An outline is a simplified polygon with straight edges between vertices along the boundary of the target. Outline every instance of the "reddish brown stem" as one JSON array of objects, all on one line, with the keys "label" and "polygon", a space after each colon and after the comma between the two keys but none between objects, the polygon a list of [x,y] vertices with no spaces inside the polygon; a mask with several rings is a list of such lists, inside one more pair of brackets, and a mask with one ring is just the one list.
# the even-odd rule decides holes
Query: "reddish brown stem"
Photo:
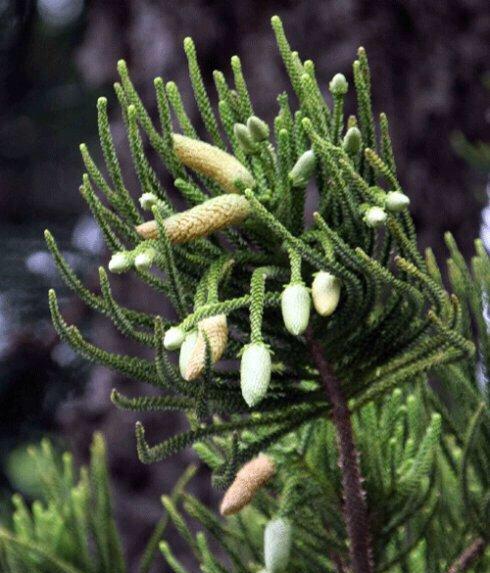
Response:
[{"label": "reddish brown stem", "polygon": [[332,420],[335,427],[339,453],[339,464],[341,471],[344,502],[343,507],[343,514],[349,540],[350,559],[353,573],[373,573],[373,566],[369,530],[367,506],[363,489],[359,461],[359,456],[355,446],[349,408],[342,391],[340,382],[333,373],[325,357],[321,345],[314,337],[310,328],[306,333],[307,339],[312,357],[332,406]]},{"label": "reddish brown stem", "polygon": [[468,569],[483,553],[487,544],[484,539],[478,538],[470,544],[453,563],[448,570],[447,573],[462,573]]}]

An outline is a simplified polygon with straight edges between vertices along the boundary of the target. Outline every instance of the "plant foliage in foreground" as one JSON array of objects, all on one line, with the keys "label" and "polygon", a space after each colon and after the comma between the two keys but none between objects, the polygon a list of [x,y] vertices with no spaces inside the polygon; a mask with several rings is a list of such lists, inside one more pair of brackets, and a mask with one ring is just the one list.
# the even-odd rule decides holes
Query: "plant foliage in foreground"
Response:
[{"label": "plant foliage in foreground", "polygon": [[[279,111],[271,128],[256,116],[238,57],[232,57],[233,88],[221,72],[213,73],[219,99],[216,115],[204,86],[191,38],[184,41],[194,93],[209,143],[201,142],[186,113],[176,84],[155,79],[159,124],[148,115],[121,60],[118,65],[121,81],[114,86],[122,110],[141,195],[139,208],[126,188],[109,127],[106,99],[98,100],[100,138],[107,177],[84,146],[80,146],[86,169],[80,188],[112,252],[109,271],[132,272],[174,305],[176,321],[121,306],[114,298],[107,272],[100,267],[100,294],[87,290],[73,273],[48,231],[47,243],[67,284],[90,306],[108,317],[124,335],[154,350],[154,360],[114,354],[93,345],[61,317],[54,291],[49,292],[53,321],[62,339],[86,358],[161,389],[159,396],[130,397],[113,390],[113,403],[126,410],[186,411],[191,429],[151,446],[140,423],[136,428],[138,455],[143,463],[157,462],[193,444],[200,457],[212,467],[215,485],[228,489],[221,512],[236,515],[224,523],[195,500],[186,499],[184,509],[223,544],[229,561],[219,563],[200,532],[195,539],[178,510],[169,502],[167,509],[206,572],[255,571],[265,564],[267,571],[443,572],[488,570],[489,461],[488,369],[490,365],[488,330],[483,316],[489,289],[489,258],[478,241],[470,273],[452,238],[448,235],[450,292],[445,289],[433,253],[420,254],[406,196],[398,182],[386,115],[374,116],[371,101],[371,79],[365,51],[360,47],[353,69],[357,113],[347,117],[343,104],[349,85],[341,73],[330,81],[327,102],[315,77],[314,64],[291,51],[278,18],[273,18],[273,29],[294,93],[278,95]],[[146,148],[151,147],[171,175],[188,208],[178,213],[148,158]],[[305,200],[314,186],[319,196],[312,226],[305,223]],[[164,542],[161,548],[174,572],[184,571]],[[435,393],[428,384],[429,376],[440,381],[441,393]]]}]

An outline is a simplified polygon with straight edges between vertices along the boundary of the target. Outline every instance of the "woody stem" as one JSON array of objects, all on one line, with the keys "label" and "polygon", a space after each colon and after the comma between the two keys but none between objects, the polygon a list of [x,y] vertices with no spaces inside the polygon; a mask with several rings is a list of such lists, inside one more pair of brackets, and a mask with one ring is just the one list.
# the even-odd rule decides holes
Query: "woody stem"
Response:
[{"label": "woody stem", "polygon": [[339,381],[325,358],[321,344],[316,340],[310,327],[306,332],[306,336],[312,358],[319,373],[326,393],[332,405],[332,421],[335,428],[339,454],[339,465],[341,469],[344,502],[343,507],[343,514],[349,540],[350,559],[353,573],[373,573],[373,565],[369,531],[367,506],[364,492],[362,488],[362,479],[359,462],[359,456],[354,441],[350,412]]}]

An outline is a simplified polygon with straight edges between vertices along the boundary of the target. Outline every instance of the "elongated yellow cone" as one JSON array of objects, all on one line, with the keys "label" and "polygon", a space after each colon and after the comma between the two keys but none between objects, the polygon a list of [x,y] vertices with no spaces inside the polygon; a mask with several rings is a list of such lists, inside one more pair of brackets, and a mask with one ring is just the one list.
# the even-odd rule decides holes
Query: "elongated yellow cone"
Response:
[{"label": "elongated yellow cone", "polygon": [[[164,220],[164,225],[168,238],[172,244],[184,243],[200,237],[204,237],[218,230],[243,222],[251,212],[250,204],[243,196],[235,195],[222,195],[210,199],[190,209],[171,216]],[[144,223],[136,227],[138,234],[146,239],[156,239],[158,235],[158,229],[156,221],[152,220]]]},{"label": "elongated yellow cone", "polygon": [[218,148],[207,143],[178,134],[173,135],[174,150],[177,156],[183,164],[196,172],[213,180],[228,193],[239,193],[240,191],[236,185],[237,181],[241,182],[246,188],[251,188],[255,185],[255,181],[249,171],[232,155]]}]

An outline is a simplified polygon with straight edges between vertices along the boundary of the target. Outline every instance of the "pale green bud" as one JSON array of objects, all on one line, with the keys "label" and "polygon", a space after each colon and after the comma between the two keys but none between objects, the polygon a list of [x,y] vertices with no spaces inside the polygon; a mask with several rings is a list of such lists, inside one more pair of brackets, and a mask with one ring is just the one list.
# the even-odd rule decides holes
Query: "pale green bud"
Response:
[{"label": "pale green bud", "polygon": [[342,73],[337,73],[332,79],[329,84],[329,89],[332,95],[345,95],[348,90],[348,83],[345,77]]},{"label": "pale green bud", "polygon": [[129,252],[120,251],[113,254],[109,262],[108,267],[111,272],[116,273],[123,273],[131,269],[133,264],[133,258]]},{"label": "pale green bud", "polygon": [[171,351],[179,349],[182,345],[184,341],[186,334],[184,330],[177,326],[176,327],[172,327],[165,332],[163,344],[165,349]]},{"label": "pale green bud", "polygon": [[389,191],[386,196],[386,204],[385,202],[386,209],[392,212],[399,212],[404,210],[410,204],[410,200],[408,196],[403,193],[399,191]]},{"label": "pale green bud", "polygon": [[262,400],[266,393],[270,382],[272,365],[271,364],[271,354],[267,347],[262,343],[251,343],[245,347],[241,358],[240,375],[240,381],[243,398],[250,408]]},{"label": "pale green bud", "polygon": [[336,309],[339,303],[341,290],[341,281],[331,273],[324,271],[320,271],[315,276],[312,286],[312,298],[315,309],[322,317],[330,316]]},{"label": "pale green bud", "polygon": [[187,334],[182,344],[180,349],[179,360],[179,370],[182,378],[186,379],[186,374],[189,361],[194,349],[198,336],[197,329]]},{"label": "pale green bud", "polygon": [[362,141],[362,137],[359,128],[354,126],[349,128],[344,136],[342,145],[344,150],[350,155],[354,155],[358,153],[361,147]]},{"label": "pale green bud", "polygon": [[253,153],[256,151],[256,147],[251,135],[247,126],[241,123],[236,123],[233,127],[234,134],[239,144],[246,153]]},{"label": "pale green bud", "polygon": [[364,215],[363,221],[370,227],[373,228],[377,228],[381,226],[385,223],[387,216],[386,212],[380,207],[376,206],[372,206],[367,209]]},{"label": "pale green bud", "polygon": [[151,211],[151,210],[153,206],[158,204],[158,200],[157,196],[153,193],[147,192],[148,193],[143,193],[139,199],[140,204],[142,209],[146,210]]},{"label": "pale green bud", "polygon": [[283,291],[281,297],[281,307],[284,323],[287,330],[294,335],[299,335],[305,332],[309,322],[311,304],[311,299],[309,289],[305,286],[301,284],[289,284]]},{"label": "pale green bud", "polygon": [[154,248],[149,248],[136,255],[134,261],[134,265],[139,271],[149,270],[156,256],[156,252]]},{"label": "pale green bud", "polygon": [[256,116],[250,116],[247,121],[247,126],[249,134],[254,142],[260,142],[268,139],[270,133],[269,126],[263,120]]},{"label": "pale green bud", "polygon": [[315,170],[316,164],[316,159],[313,150],[308,150],[299,157],[288,176],[293,187],[306,187]]},{"label": "pale green bud", "polygon": [[277,518],[268,522],[265,528],[264,535],[264,558],[266,569],[269,573],[277,573],[286,569],[288,565],[290,557],[292,540],[292,527],[289,519]]}]

